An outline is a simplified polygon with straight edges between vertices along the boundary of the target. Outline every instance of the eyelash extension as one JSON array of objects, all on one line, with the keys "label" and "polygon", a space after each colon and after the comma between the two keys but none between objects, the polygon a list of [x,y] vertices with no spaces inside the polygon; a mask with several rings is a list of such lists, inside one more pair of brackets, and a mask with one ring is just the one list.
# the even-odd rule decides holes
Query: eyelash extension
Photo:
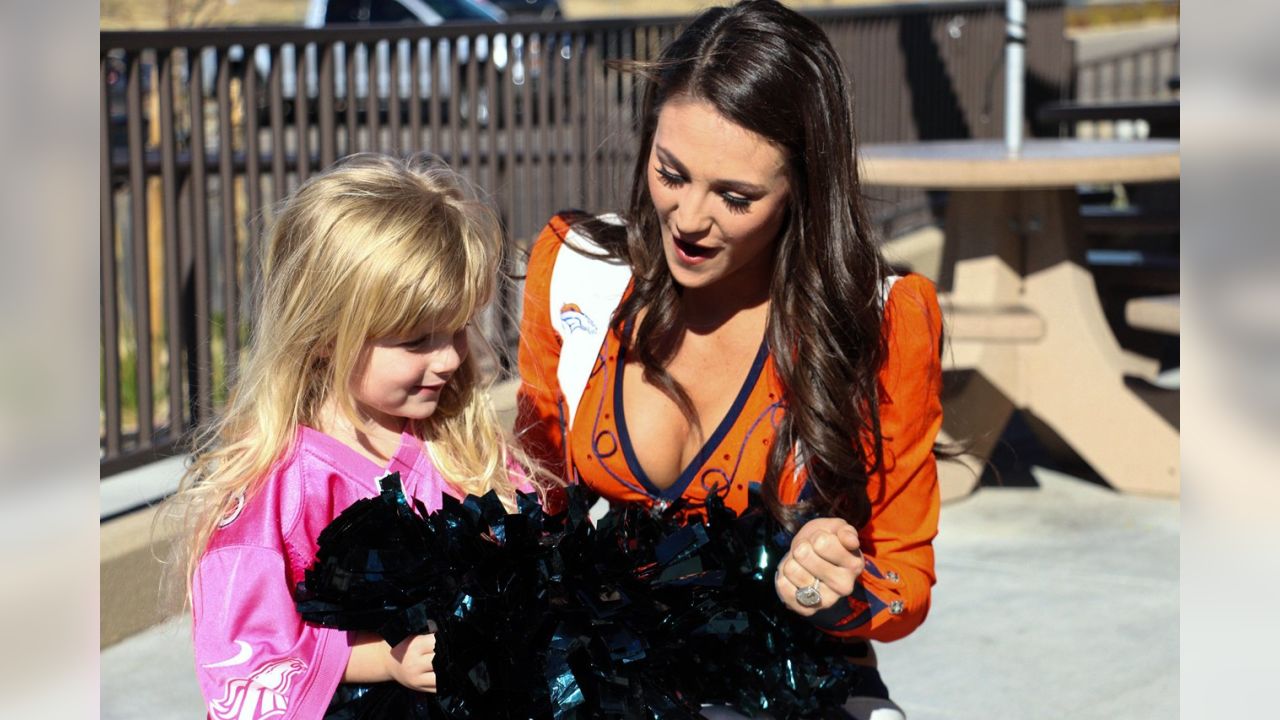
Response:
[{"label": "eyelash extension", "polygon": [[[720,197],[730,212],[736,214],[743,214],[748,211],[753,201],[749,199],[739,197],[726,193],[719,193]],[[659,181],[665,186],[671,188],[678,187],[684,183],[685,179],[658,166],[655,170]]]},{"label": "eyelash extension", "polygon": [[660,166],[655,168],[659,180],[665,187],[677,187],[683,183],[685,179],[680,176],[669,172]]},{"label": "eyelash extension", "polygon": [[747,212],[753,201],[722,193],[721,198],[725,203],[727,208],[731,213],[738,214],[743,214]]}]

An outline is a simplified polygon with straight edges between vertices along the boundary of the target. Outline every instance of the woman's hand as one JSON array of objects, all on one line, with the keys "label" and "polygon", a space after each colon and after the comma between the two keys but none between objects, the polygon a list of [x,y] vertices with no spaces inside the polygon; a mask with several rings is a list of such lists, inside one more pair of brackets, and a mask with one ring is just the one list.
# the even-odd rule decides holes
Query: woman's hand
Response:
[{"label": "woman's hand", "polygon": [[422,692],[437,692],[437,680],[433,665],[436,643],[434,634],[423,634],[408,637],[392,648],[386,659],[386,669],[391,678],[405,687]]},{"label": "woman's hand", "polygon": [[[865,566],[856,529],[844,520],[836,518],[817,518],[806,523],[794,536],[789,551],[779,563],[779,569],[775,577],[775,588],[779,597],[788,608],[805,618],[830,607],[853,592],[855,583]],[[813,585],[816,578],[820,602],[808,607],[797,601],[797,590]]]}]

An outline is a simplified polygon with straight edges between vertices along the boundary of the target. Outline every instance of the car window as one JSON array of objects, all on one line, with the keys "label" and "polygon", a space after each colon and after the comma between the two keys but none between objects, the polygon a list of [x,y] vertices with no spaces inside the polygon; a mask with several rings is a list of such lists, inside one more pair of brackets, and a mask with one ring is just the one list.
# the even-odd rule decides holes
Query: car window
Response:
[{"label": "car window", "polygon": [[[498,22],[504,20],[500,11],[469,0],[411,0],[407,3],[400,0],[329,0],[324,14],[324,24],[410,23],[417,24],[425,21],[423,16],[438,15],[445,21],[465,21]],[[416,13],[407,6],[418,5]]]},{"label": "car window", "polygon": [[409,22],[417,24],[419,20],[400,3],[395,0],[329,0],[325,16],[325,24],[372,23],[396,23]]},{"label": "car window", "polygon": [[494,21],[500,19],[477,4],[471,3],[464,0],[425,0],[425,3],[434,9],[446,20],[467,20]]}]

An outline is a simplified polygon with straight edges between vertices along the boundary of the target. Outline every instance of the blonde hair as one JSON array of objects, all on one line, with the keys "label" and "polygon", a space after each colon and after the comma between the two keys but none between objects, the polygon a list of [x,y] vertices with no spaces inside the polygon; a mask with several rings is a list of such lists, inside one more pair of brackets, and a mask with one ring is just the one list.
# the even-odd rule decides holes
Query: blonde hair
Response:
[{"label": "blonde hair", "polygon": [[[357,429],[362,426],[349,388],[369,340],[402,336],[424,326],[453,332],[465,327],[494,294],[503,246],[498,219],[461,178],[436,157],[422,153],[402,160],[369,153],[349,156],[303,184],[283,205],[269,235],[251,340],[223,412],[197,436],[194,458],[173,501],[188,535],[180,560],[189,599],[194,570],[217,525],[241,498],[251,495],[272,468],[290,452],[300,425],[314,426],[323,404],[331,401]],[[520,449],[507,444],[488,394],[489,385],[471,351],[445,386],[435,413],[411,427],[419,437],[431,439],[433,459],[443,475],[462,491],[480,496],[492,489],[509,502],[515,495],[507,464],[512,458],[529,470],[531,479],[546,479]],[[473,347],[484,342],[471,332]]]}]

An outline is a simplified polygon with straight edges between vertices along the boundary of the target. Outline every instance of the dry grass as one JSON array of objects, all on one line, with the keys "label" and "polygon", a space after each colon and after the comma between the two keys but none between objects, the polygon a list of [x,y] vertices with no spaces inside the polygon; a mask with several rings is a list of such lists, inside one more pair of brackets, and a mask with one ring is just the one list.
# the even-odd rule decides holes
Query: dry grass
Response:
[{"label": "dry grass", "polygon": [[1176,21],[1180,19],[1180,3],[1167,0],[1145,0],[1140,2],[1112,5],[1106,4],[1069,7],[1066,11],[1066,25],[1072,30],[1123,25],[1129,25],[1153,21]]},{"label": "dry grass", "polygon": [[308,0],[100,0],[100,30],[211,27],[234,25],[301,25],[306,11]]}]

